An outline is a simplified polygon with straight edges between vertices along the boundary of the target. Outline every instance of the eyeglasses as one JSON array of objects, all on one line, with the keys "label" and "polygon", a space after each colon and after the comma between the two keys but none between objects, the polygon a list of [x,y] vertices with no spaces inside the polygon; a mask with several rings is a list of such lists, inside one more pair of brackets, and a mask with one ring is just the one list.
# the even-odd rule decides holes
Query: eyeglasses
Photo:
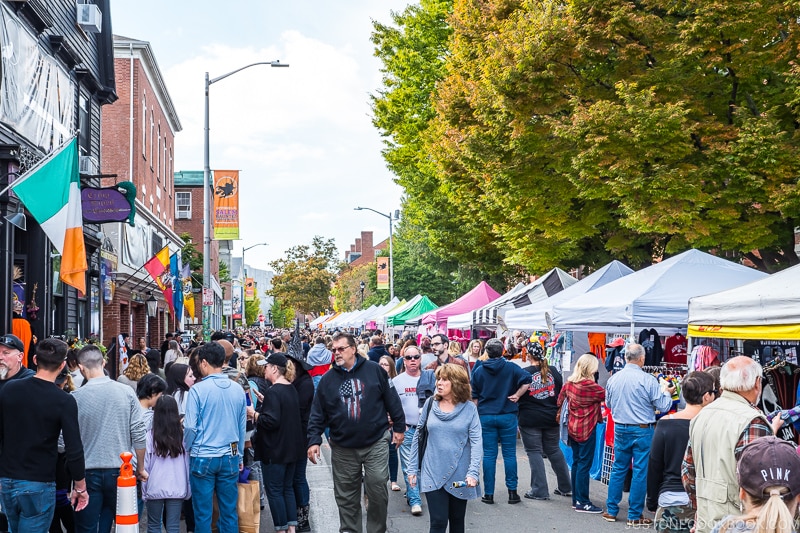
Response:
[{"label": "eyeglasses", "polygon": [[403,357],[406,360],[418,360],[422,357],[419,355],[407,355]]},{"label": "eyeglasses", "polygon": [[347,349],[352,347],[349,346],[346,346],[342,347],[333,347],[331,351],[333,352],[331,353],[341,353],[345,351]]},{"label": "eyeglasses", "polygon": [[717,389],[713,389],[709,391],[707,392],[715,396],[717,396],[719,392]]}]

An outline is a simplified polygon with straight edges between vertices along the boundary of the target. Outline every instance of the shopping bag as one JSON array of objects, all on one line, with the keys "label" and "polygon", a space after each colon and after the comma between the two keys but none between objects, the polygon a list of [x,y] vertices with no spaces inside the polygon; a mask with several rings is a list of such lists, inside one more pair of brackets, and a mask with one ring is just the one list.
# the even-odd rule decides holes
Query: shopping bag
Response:
[{"label": "shopping bag", "polygon": [[238,483],[238,493],[237,508],[239,527],[239,533],[259,533],[260,525],[260,487],[259,482],[255,480],[251,480],[246,483]]}]

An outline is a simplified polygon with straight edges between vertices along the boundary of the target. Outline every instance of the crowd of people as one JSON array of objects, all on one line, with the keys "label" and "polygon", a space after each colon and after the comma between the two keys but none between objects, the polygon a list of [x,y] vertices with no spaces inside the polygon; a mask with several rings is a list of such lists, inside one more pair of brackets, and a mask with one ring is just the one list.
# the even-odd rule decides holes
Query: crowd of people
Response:
[{"label": "crowd of people", "polygon": [[[755,406],[761,393],[762,368],[749,357],[733,357],[720,369],[689,373],[680,383],[684,408],[674,409],[675,386],[644,371],[645,351],[639,343],[625,345],[624,358],[603,387],[598,382],[599,358],[591,352],[579,356],[566,379],[550,364],[540,341],[516,336],[512,345],[500,339],[472,340],[465,347],[444,335],[391,337],[377,331],[362,335],[277,331],[267,335],[257,329],[214,333],[209,343],[197,338],[185,347],[170,333],[158,350],[139,339],[127,366],[118,377],[108,375],[104,351],[92,343],[77,349],[54,337],[37,342],[30,369],[23,365],[23,342],[12,334],[0,339],[0,532],[110,532],[115,519],[120,452],[132,451],[141,509],[149,533],[178,533],[182,519],[188,532],[239,532],[239,483],[257,482],[259,511],[269,509],[276,531],[311,532],[307,464],[319,462],[323,444],[330,446],[330,463],[341,532],[362,533],[364,506],[368,533],[386,532],[390,491],[403,491],[412,516],[429,515],[429,532],[464,532],[468,500],[494,506],[498,450],[501,454],[508,505],[521,502],[516,449],[519,434],[530,464],[530,487],[522,496],[529,499],[571,498],[574,510],[617,522],[625,484],[629,483],[626,525],[672,532],[725,533],[759,532],[791,533],[800,497],[800,458],[794,446],[773,436],[782,424],[781,416],[769,420]],[[614,423],[614,457],[604,509],[590,500],[589,488],[599,423]],[[555,474],[556,487],[548,487],[545,457]],[[654,520],[644,516],[645,507],[656,514]],[[572,451],[570,465],[561,449]]]}]

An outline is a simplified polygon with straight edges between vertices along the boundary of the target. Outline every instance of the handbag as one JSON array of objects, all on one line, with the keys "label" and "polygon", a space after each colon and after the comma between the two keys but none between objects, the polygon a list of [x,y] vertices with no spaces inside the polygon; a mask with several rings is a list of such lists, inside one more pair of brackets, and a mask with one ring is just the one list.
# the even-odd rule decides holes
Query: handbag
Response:
[{"label": "handbag", "polygon": [[562,405],[559,418],[559,431],[560,439],[563,443],[568,444],[569,437],[568,430],[568,423],[569,413],[568,408],[569,400],[565,399]]},{"label": "handbag", "polygon": [[428,434],[427,426],[433,402],[433,398],[429,398],[426,403],[425,414],[425,424],[417,427],[418,451],[418,469],[421,470],[423,458],[427,446]]}]

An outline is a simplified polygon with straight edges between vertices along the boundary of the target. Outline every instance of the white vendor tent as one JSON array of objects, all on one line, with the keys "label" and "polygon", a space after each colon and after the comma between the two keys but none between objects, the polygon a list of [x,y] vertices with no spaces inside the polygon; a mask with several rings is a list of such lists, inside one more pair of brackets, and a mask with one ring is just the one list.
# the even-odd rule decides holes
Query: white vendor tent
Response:
[{"label": "white vendor tent", "polygon": [[800,266],[796,266],[751,283],[727,290],[690,299],[688,319],[689,323],[688,334],[697,337],[713,337],[760,340],[793,340],[800,339]]},{"label": "white vendor tent", "polygon": [[665,333],[686,328],[688,317],[688,303],[690,298],[732,288],[766,277],[764,273],[697,250],[690,250],[612,282],[592,291],[555,306],[553,310],[553,320],[556,329],[564,331],[586,331],[634,333],[634,327],[656,327]]},{"label": "white vendor tent", "polygon": [[509,330],[543,331],[548,329],[545,313],[551,314],[554,306],[601,287],[613,281],[633,273],[632,269],[618,261],[614,260],[588,276],[546,299],[521,308],[507,311],[504,318],[506,326]]},{"label": "white vendor tent", "polygon": [[554,268],[531,283],[526,285],[521,283],[497,299],[479,309],[448,318],[447,329],[466,329],[474,327],[493,329],[498,327],[498,317],[502,320],[507,312],[545,299],[556,294],[578,281],[560,268]]}]

